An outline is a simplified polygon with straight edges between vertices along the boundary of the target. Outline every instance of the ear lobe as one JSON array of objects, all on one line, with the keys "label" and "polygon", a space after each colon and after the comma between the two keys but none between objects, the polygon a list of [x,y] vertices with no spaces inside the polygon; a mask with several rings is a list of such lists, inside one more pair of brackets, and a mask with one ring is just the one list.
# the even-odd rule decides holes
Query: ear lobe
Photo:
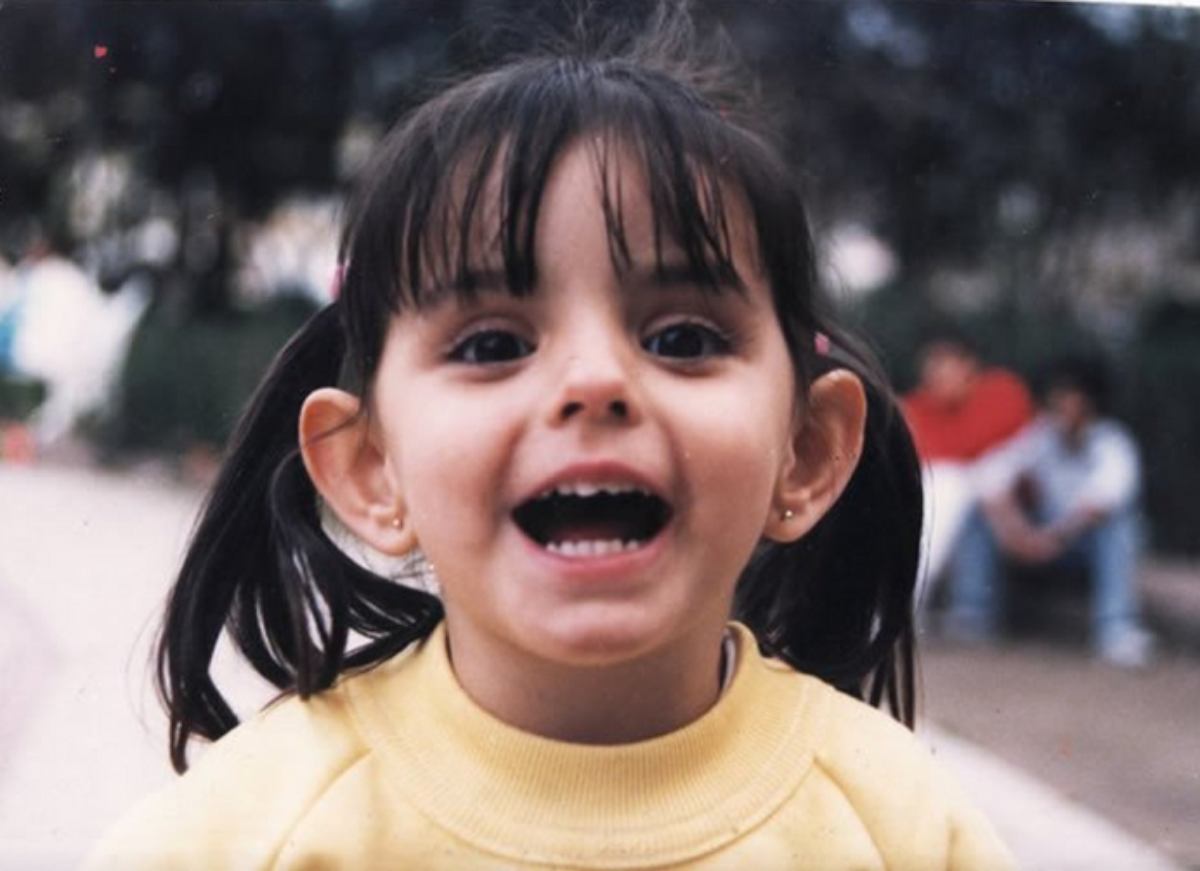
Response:
[{"label": "ear lobe", "polygon": [[781,543],[795,541],[807,533],[836,502],[851,478],[861,456],[866,416],[866,400],[864,388],[858,376],[846,369],[836,369],[816,379],[810,388],[805,416],[794,429],[789,453],[781,471],[771,512],[764,529],[764,537]]},{"label": "ear lobe", "polygon": [[417,542],[403,505],[391,463],[372,431],[358,396],[333,388],[321,388],[308,396],[301,410],[299,422],[300,450],[306,470],[325,503],[351,532],[375,549],[389,555],[400,555],[413,549]]}]

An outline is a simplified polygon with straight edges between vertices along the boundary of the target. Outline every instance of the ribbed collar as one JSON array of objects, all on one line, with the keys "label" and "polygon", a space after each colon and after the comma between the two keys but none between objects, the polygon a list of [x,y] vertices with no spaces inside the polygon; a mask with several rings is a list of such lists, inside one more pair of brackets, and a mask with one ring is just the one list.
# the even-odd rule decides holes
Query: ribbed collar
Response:
[{"label": "ribbed collar", "polygon": [[616,746],[575,745],[526,733],[501,722],[474,703],[459,686],[449,662],[444,628],[440,625],[425,642],[382,667],[345,684],[359,726],[384,765],[389,783],[399,797],[460,838],[496,855],[526,862],[614,868],[676,863],[719,848],[762,822],[792,794],[811,767],[811,736],[820,729],[825,707],[819,683],[760,655],[749,629],[732,623],[738,651],[733,683],[710,710],[683,729],[654,739]]}]

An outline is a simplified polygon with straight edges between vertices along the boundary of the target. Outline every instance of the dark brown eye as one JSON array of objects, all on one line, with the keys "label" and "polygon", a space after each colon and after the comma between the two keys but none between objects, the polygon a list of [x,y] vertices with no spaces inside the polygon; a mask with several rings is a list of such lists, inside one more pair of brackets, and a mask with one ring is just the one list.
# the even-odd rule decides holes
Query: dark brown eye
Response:
[{"label": "dark brown eye", "polygon": [[730,343],[727,338],[714,329],[698,323],[690,322],[680,322],[662,328],[644,339],[642,344],[645,350],[654,355],[670,359],[685,360],[693,360],[727,354],[730,350]]},{"label": "dark brown eye", "polygon": [[449,360],[474,365],[486,365],[510,362],[529,355],[534,349],[533,345],[519,336],[509,331],[496,329],[485,329],[468,336],[457,344],[449,353]]}]

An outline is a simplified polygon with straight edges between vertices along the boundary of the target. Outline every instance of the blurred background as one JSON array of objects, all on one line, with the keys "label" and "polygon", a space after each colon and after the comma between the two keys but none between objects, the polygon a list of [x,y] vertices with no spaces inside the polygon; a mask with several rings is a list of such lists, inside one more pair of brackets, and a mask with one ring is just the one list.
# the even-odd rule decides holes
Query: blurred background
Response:
[{"label": "blurred background", "polygon": [[[394,119],[453,77],[488,64],[568,20],[563,2],[514,0],[329,0],[325,2],[168,3],[4,0],[0,6],[0,676],[10,689],[0,708],[0,867],[72,866],[88,843],[133,799],[169,776],[144,662],[155,618],[194,512],[241,408],[274,352],[309,314],[333,298],[339,206],[358,169]],[[925,709],[939,739],[1033,867],[1120,867],[1118,841],[1145,867],[1200,867],[1200,418],[1200,11],[1181,5],[865,0],[732,0],[697,4],[721,22],[762,85],[762,97],[809,192],[826,281],[842,314],[870,336],[900,391],[916,386],[931,326],[951,326],[987,364],[1006,368],[1036,388],[1047,362],[1067,351],[1102,361],[1111,375],[1111,414],[1132,432],[1143,458],[1141,498],[1148,544],[1136,578],[1155,652],[1135,669],[1113,668],[1089,656],[1086,586],[1068,583],[1033,589],[1037,615],[988,645],[955,645],[931,629],[923,661]],[[647,2],[610,0],[596,14],[626,21],[645,14]],[[230,665],[252,711],[258,688]],[[1048,821],[1037,800],[1079,822]]]}]

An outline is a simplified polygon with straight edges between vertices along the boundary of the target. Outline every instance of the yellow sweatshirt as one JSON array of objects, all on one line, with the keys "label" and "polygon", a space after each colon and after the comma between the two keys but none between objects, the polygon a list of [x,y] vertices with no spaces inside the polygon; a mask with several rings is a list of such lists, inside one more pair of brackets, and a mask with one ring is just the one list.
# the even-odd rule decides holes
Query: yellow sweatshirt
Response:
[{"label": "yellow sweatshirt", "polygon": [[732,682],[715,706],[694,723],[660,738],[619,746],[572,745],[527,734],[496,720],[466,697],[451,671],[443,629],[371,672],[352,677],[310,701],[281,701],[217,742],[185,776],[138,807],[109,834],[90,861],[91,868],[240,869],[378,868],[459,871],[466,869],[875,869],[1008,869],[1012,861],[989,826],[913,736],[886,715],[776,661],[761,657],[747,628],[734,624],[738,653]]}]

